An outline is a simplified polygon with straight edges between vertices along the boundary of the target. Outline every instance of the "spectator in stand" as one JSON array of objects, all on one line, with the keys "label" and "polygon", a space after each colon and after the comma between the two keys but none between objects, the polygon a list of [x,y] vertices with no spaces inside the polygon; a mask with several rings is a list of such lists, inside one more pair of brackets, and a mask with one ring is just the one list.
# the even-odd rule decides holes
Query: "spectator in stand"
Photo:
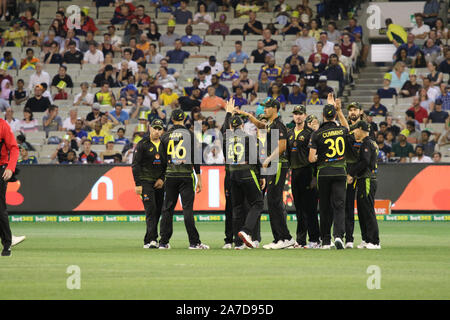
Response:
[{"label": "spectator in stand", "polygon": [[180,7],[172,13],[172,19],[174,19],[177,24],[192,24],[193,20],[193,17],[192,12],[187,9],[187,6],[189,2],[188,0],[181,0],[180,3]]},{"label": "spectator in stand", "polygon": [[10,126],[12,131],[15,132],[20,131],[20,120],[14,118],[13,116],[14,112],[12,108],[10,107],[5,110],[5,120]]},{"label": "spectator in stand", "polygon": [[18,66],[16,61],[17,60],[12,57],[12,53],[9,51],[4,51],[3,56],[4,57],[0,59],[0,67],[1,67],[6,70],[17,70]]},{"label": "spectator in stand", "polygon": [[268,97],[272,95],[272,86],[273,84],[277,84],[280,89],[281,94],[284,96],[284,100],[287,101],[289,94],[289,88],[283,83],[281,75],[280,77],[279,75],[271,85],[267,93]]},{"label": "spectator in stand", "polygon": [[159,45],[160,47],[167,46],[172,46],[175,44],[175,40],[180,38],[179,34],[174,33],[176,24],[174,20],[169,20],[168,23],[167,32],[160,37],[159,41]]},{"label": "spectator in stand", "polygon": [[[212,44],[204,40],[199,36],[197,35],[193,35],[193,29],[191,25],[187,25],[185,29],[185,31],[186,35],[182,36],[181,39],[182,45],[187,46],[198,46],[203,45],[208,46],[212,46]],[[175,44],[176,46],[176,41]]]},{"label": "spectator in stand", "polygon": [[74,106],[92,106],[92,105],[94,101],[94,96],[93,94],[88,92],[89,88],[89,84],[87,82],[83,82],[82,84],[81,82],[81,92],[74,96]]},{"label": "spectator in stand", "polygon": [[99,64],[103,63],[104,59],[104,56],[102,51],[97,49],[97,45],[94,41],[90,41],[92,42],[89,42],[89,49],[84,55],[83,59],[82,64]]},{"label": "spectator in stand", "polygon": [[62,131],[63,129],[63,123],[61,117],[58,115],[59,107],[55,105],[51,105],[48,109],[48,113],[44,115],[43,119],[42,120],[43,125],[43,129],[46,133],[47,138],[49,136],[49,132],[54,131]]},{"label": "spectator in stand", "polygon": [[360,65],[364,67],[369,53],[369,46],[365,44],[362,42],[363,36],[363,31],[362,27],[357,25],[357,21],[354,17],[350,19],[349,20],[349,25],[344,29],[351,34],[351,40],[356,44],[356,48],[357,48],[359,56]]},{"label": "spectator in stand", "polygon": [[3,33],[3,39],[5,46],[10,47],[21,47],[23,46],[26,34],[24,30],[25,29],[20,26],[22,20],[18,19],[16,19],[11,22],[11,28],[7,30]]},{"label": "spectator in stand", "polygon": [[254,81],[252,79],[248,78],[248,71],[245,67],[240,70],[240,75],[239,79],[234,80],[233,83],[233,89],[239,85],[242,86],[243,90],[247,97],[248,99],[248,96],[251,92],[255,90],[256,85]]},{"label": "spectator in stand", "polygon": [[296,104],[294,105],[304,104],[306,101],[306,95],[300,91],[300,84],[296,82],[292,84],[294,85],[293,86],[292,93],[289,94],[288,99],[288,104]]},{"label": "spectator in stand", "polygon": [[376,138],[376,142],[378,146],[379,152],[378,158],[379,160],[381,155],[381,161],[378,162],[388,162],[388,160],[390,157],[391,152],[392,148],[389,146],[385,144],[385,137],[383,133],[379,132],[378,131]]},{"label": "spectator in stand", "polygon": [[411,162],[414,163],[431,163],[433,162],[432,159],[424,154],[424,146],[419,144],[419,145],[416,146],[415,151],[415,156],[411,158]]},{"label": "spectator in stand", "polygon": [[215,89],[215,95],[220,98],[224,100],[228,100],[230,96],[229,91],[226,87],[220,84],[220,77],[216,74],[211,77],[211,87],[212,85]]},{"label": "spectator in stand", "polygon": [[123,4],[118,6],[117,5],[113,18],[109,22],[113,25],[123,25],[127,22],[131,21],[134,17],[130,8],[127,4]]},{"label": "spectator in stand", "polygon": [[112,138],[109,133],[109,131],[103,129],[102,124],[100,121],[96,121],[94,125],[94,129],[88,134],[87,139],[88,140],[92,141],[92,144],[106,144],[108,140]]},{"label": "spectator in stand", "polygon": [[400,91],[401,96],[404,97],[409,97],[417,95],[420,89],[421,89],[421,85],[417,83],[417,73],[415,69],[410,69],[409,78],[409,80],[405,82]]},{"label": "spectator in stand", "polygon": [[[14,101],[16,105],[20,105],[25,101],[27,100],[27,92],[24,88],[24,81],[23,79],[19,79],[17,82],[17,87],[12,93],[12,98]],[[10,80],[6,79],[6,78],[2,80],[2,83],[5,79],[9,81]]]},{"label": "spectator in stand", "polygon": [[50,106],[50,100],[46,97],[42,96],[44,90],[43,86],[39,84],[34,87],[34,97],[29,98],[26,103],[24,107],[34,112],[45,112]]},{"label": "spectator in stand", "polygon": [[415,37],[412,33],[407,33],[406,43],[399,45],[393,57],[394,60],[397,60],[401,50],[404,49],[407,51],[407,57],[414,59],[420,50],[418,46],[414,43]]},{"label": "spectator in stand", "polygon": [[438,98],[440,94],[440,90],[438,88],[431,85],[432,83],[429,77],[428,76],[423,78],[423,89],[425,89],[427,93],[427,96],[434,102]]},{"label": "spectator in stand", "polygon": [[397,47],[406,43],[407,41],[407,34],[404,28],[398,24],[394,24],[391,18],[387,18],[385,21],[385,24],[387,28],[387,32],[386,33],[390,41]]},{"label": "spectator in stand", "polygon": [[323,75],[322,74],[319,78],[316,88],[318,91],[318,97],[321,99],[327,99],[329,93],[333,93],[334,89],[327,85],[327,80],[328,80],[327,76]]},{"label": "spectator in stand", "polygon": [[301,24],[298,17],[298,12],[293,12],[290,19],[290,22],[287,22],[281,30],[282,33],[286,35],[296,35],[301,32],[303,26],[302,22]]},{"label": "spectator in stand", "polygon": [[295,43],[300,49],[300,55],[304,57],[308,57],[314,52],[315,48],[316,42],[315,38],[310,36],[309,33],[309,29],[306,25],[302,30],[301,35],[296,39]]},{"label": "spectator in stand", "polygon": [[59,46],[57,42],[53,42],[52,44],[51,42],[50,50],[44,57],[44,63],[47,64],[62,64],[63,58],[61,54],[59,53],[60,51]]},{"label": "spectator in stand", "polygon": [[259,80],[261,77],[261,72],[263,71],[267,72],[269,81],[275,81],[276,77],[281,76],[282,73],[282,69],[275,64],[276,61],[274,57],[272,55],[269,60],[269,62],[266,66],[262,67],[258,78]]},{"label": "spectator in stand", "polygon": [[269,52],[265,50],[263,40],[258,40],[257,45],[257,49],[253,50],[251,54],[250,61],[252,63],[265,63],[265,58],[269,53]]},{"label": "spectator in stand", "polygon": [[159,29],[157,23],[153,21],[151,23],[150,21],[150,26],[147,34],[147,38],[151,41],[155,41],[156,42],[160,40],[161,34],[159,33]]},{"label": "spectator in stand", "polygon": [[272,81],[269,80],[269,77],[267,72],[263,70],[260,73],[258,82],[256,85],[256,92],[262,92],[266,93],[269,91],[270,87]]},{"label": "spectator in stand", "polygon": [[445,60],[444,60],[439,64],[438,71],[439,71],[445,74],[450,74],[450,50],[448,47],[445,52]]},{"label": "spectator in stand", "polygon": [[97,155],[94,151],[91,150],[92,142],[91,140],[87,139],[83,142],[83,150],[79,155],[79,159],[78,157],[79,162],[85,164],[89,163],[91,164],[96,163],[100,163],[100,162]]},{"label": "spectator in stand", "polygon": [[262,35],[263,33],[263,26],[261,22],[257,20],[256,19],[256,12],[251,11],[248,15],[249,19],[249,21],[248,22],[244,24],[243,31],[244,36],[249,34],[258,35]]},{"label": "spectator in stand", "polygon": [[117,130],[117,138],[114,139],[114,143],[116,144],[123,145],[127,145],[131,142],[125,136],[125,128],[122,128],[122,127]]},{"label": "spectator in stand", "polygon": [[210,26],[206,34],[209,35],[220,35],[224,36],[228,35],[230,31],[229,29],[229,25],[226,23],[227,17],[224,13],[219,16],[219,21],[213,22]]},{"label": "spectator in stand", "polygon": [[436,22],[437,16],[438,18],[440,8],[439,1],[435,0],[426,0],[423,11],[422,15],[424,23],[430,27],[434,27]]},{"label": "spectator in stand", "polygon": [[217,111],[225,108],[226,103],[223,99],[217,96],[216,95],[215,91],[216,91],[215,87],[212,85],[207,88],[208,95],[204,97],[203,98],[201,102],[201,107],[200,105],[202,111]]},{"label": "spectator in stand", "polygon": [[408,130],[404,129],[406,130],[402,130],[398,136],[398,142],[393,144],[392,146],[391,157],[396,157],[400,158],[400,162],[407,162],[407,160],[412,158],[414,154],[414,150],[412,145],[406,141],[409,134]]},{"label": "spectator in stand", "polygon": [[441,89],[441,93],[436,100],[438,99],[442,101],[442,109],[445,111],[450,111],[450,85],[441,84],[440,89]]},{"label": "spectator in stand", "polygon": [[71,109],[69,112],[69,117],[68,117],[64,120],[62,125],[63,129],[68,130],[75,130],[75,127],[78,117],[77,109]]},{"label": "spectator in stand", "polygon": [[396,62],[398,63],[395,63],[393,71],[390,72],[391,78],[391,84],[390,82],[391,87],[396,88],[401,88],[408,79],[408,74],[405,70],[406,66],[405,63],[401,62]]},{"label": "spectator in stand", "polygon": [[207,68],[207,66],[211,68],[211,75],[214,75],[224,71],[223,66],[223,65],[217,61],[215,56],[210,56],[208,60],[208,61],[202,63],[196,67],[196,71],[203,71],[206,66]]},{"label": "spectator in stand", "polygon": [[33,155],[29,155],[27,147],[23,145],[19,145],[20,157],[17,162],[17,164],[26,165],[34,164],[38,164],[37,158]]},{"label": "spectator in stand", "polygon": [[114,95],[110,89],[109,84],[108,82],[104,81],[100,89],[94,96],[94,103],[97,102],[101,105],[107,105],[112,106],[116,104],[115,96]]},{"label": "spectator in stand", "polygon": [[326,65],[321,62],[322,57],[321,56],[320,54],[316,54],[315,53],[313,63],[312,61],[314,71],[320,74],[324,72],[326,67]]},{"label": "spectator in stand", "polygon": [[71,145],[71,141],[69,141],[69,136],[67,133],[63,138],[61,143],[59,144],[57,148],[51,156],[50,158],[53,162],[57,157],[58,160],[59,165],[68,161],[68,155],[71,150],[72,152]]},{"label": "spectator in stand", "polygon": [[327,27],[327,31],[328,39],[332,42],[336,43],[336,44],[340,42],[341,38],[341,32],[338,30],[337,29],[336,23],[333,21],[329,21]]},{"label": "spectator in stand", "polygon": [[114,69],[112,65],[106,65],[103,72],[96,75],[93,81],[92,87],[101,87],[102,83],[106,81],[109,85],[111,87],[117,87],[116,81],[113,76]]},{"label": "spectator in stand", "polygon": [[35,87],[35,86],[44,82],[49,86],[51,81],[50,78],[49,74],[45,71],[43,69],[43,64],[41,63],[37,63],[36,66],[36,71],[32,74],[30,76],[29,84],[28,88],[31,92],[31,89]]},{"label": "spectator in stand", "polygon": [[400,61],[404,63],[408,67],[412,66],[412,64],[413,60],[409,57],[407,55],[407,50],[404,48],[402,48],[397,56],[397,59],[393,62],[396,63]]},{"label": "spectator in stand", "polygon": [[305,63],[305,62],[304,58],[300,55],[299,54],[300,49],[299,48],[297,45],[293,45],[291,48],[291,55],[286,58],[285,60],[285,64],[288,63],[292,66],[294,64],[293,59],[294,58],[295,58],[301,63],[299,63],[302,67]]},{"label": "spectator in stand", "polygon": [[351,41],[351,39],[350,34],[346,33],[343,35],[343,39],[341,45],[342,54],[347,57],[348,57],[354,62],[356,62],[357,56],[358,51],[356,43]]},{"label": "spectator in stand", "polygon": [[442,159],[442,154],[439,152],[434,152],[432,155],[432,159],[434,163],[440,163]]},{"label": "spectator in stand", "polygon": [[164,88],[165,84],[171,84],[173,88],[176,88],[177,87],[177,83],[175,78],[171,75],[168,72],[168,71],[167,67],[165,67],[161,66],[159,69],[159,75],[157,79],[159,84],[160,85]]},{"label": "spectator in stand", "polygon": [[438,71],[437,68],[438,67],[436,63],[431,61],[429,63],[428,61],[427,67],[430,73],[427,74],[427,76],[430,80],[431,81],[430,85],[434,87],[434,86],[439,87],[443,80],[443,73]]},{"label": "spectator in stand", "polygon": [[59,68],[58,73],[53,78],[51,83],[51,87],[54,89],[62,82],[66,83],[65,84],[65,87],[69,88],[73,88],[73,84],[72,79],[67,73],[67,67],[63,65],[62,64]]},{"label": "spectator in stand", "polygon": [[427,110],[420,105],[420,100],[418,96],[414,96],[413,98],[412,107],[407,110],[413,111],[415,116],[413,117],[420,123],[427,123],[428,114]]},{"label": "spectator in stand", "polygon": [[194,88],[189,96],[183,96],[178,99],[178,105],[179,103],[181,109],[186,112],[190,112],[196,107],[200,107],[201,94],[201,90],[198,88]]},{"label": "spectator in stand", "polygon": [[278,48],[278,41],[272,39],[272,34],[270,30],[266,28],[263,32],[263,36],[264,50],[268,51],[267,52],[275,54]]},{"label": "spectator in stand", "polygon": [[378,94],[375,94],[373,98],[373,100],[374,104],[371,106],[370,111],[374,113],[377,116],[383,116],[385,117],[387,113],[387,108],[383,105],[380,102],[380,98]]},{"label": "spectator in stand", "polygon": [[84,41],[80,41],[79,44],[79,50],[85,54],[89,49],[89,45],[92,41],[93,42],[95,43],[95,47],[97,47],[97,44],[94,39],[94,35],[92,32],[88,32],[85,37]]},{"label": "spectator in stand", "polygon": [[325,65],[329,62],[328,61],[329,56],[326,54],[322,52],[323,48],[323,43],[320,41],[319,40],[316,44],[316,52],[312,53],[309,57],[308,61],[314,63],[316,54],[319,54],[321,58],[319,62]]},{"label": "spectator in stand", "polygon": [[319,90],[315,89],[314,88],[311,92],[311,96],[310,99],[307,100],[306,104],[309,105],[323,105],[323,103],[321,99],[319,99]]},{"label": "spectator in stand", "polygon": [[247,99],[243,96],[243,87],[239,85],[236,87],[236,91],[234,96],[233,97],[233,98],[235,102],[235,106],[239,107],[240,109],[243,105],[247,105],[248,103]]},{"label": "spectator in stand", "polygon": [[307,62],[305,65],[305,69],[304,71],[300,73],[300,78],[304,78],[306,82],[306,86],[309,87],[314,87],[316,86],[319,79],[319,74],[314,71],[314,68],[312,63],[311,62]]},{"label": "spectator in stand", "polygon": [[329,56],[334,53],[334,43],[328,40],[328,35],[326,31],[322,31],[320,34],[320,42],[322,43],[323,47],[321,52]]},{"label": "spectator in stand", "polygon": [[290,84],[294,83],[297,79],[297,77],[293,74],[291,72],[291,68],[290,64],[285,64],[282,73],[282,83],[290,85]]},{"label": "spectator in stand", "polygon": [[435,43],[435,41],[429,38],[428,38],[425,43],[422,49],[423,53],[424,53],[425,59],[428,62],[432,61],[433,62],[438,60],[436,59],[440,56],[441,52],[441,47]]},{"label": "spectator in stand", "polygon": [[149,29],[151,21],[151,18],[147,15],[145,13],[145,7],[144,5],[141,5],[137,6],[135,11],[134,12],[134,17],[137,21],[138,27],[140,30],[145,30]]},{"label": "spectator in stand", "polygon": [[126,48],[123,52],[123,60],[117,65],[117,69],[120,70],[121,68],[121,64],[125,62],[127,62],[128,66],[128,69],[132,71],[132,72],[134,76],[137,72],[138,74],[138,66],[136,62],[132,60],[132,51],[130,48]]},{"label": "spectator in stand", "polygon": [[339,66],[339,61],[337,55],[333,54],[332,54],[329,59],[330,63],[322,74],[322,75],[326,76],[327,80],[336,81],[340,82],[339,83],[339,87],[338,96],[341,96],[344,88],[344,73],[340,65]]},{"label": "spectator in stand", "polygon": [[34,50],[30,48],[29,47],[26,51],[26,57],[21,61],[20,70],[32,70],[36,69],[36,65],[39,61],[39,59],[34,56]]},{"label": "spectator in stand", "polygon": [[83,53],[76,48],[76,42],[74,41],[70,41],[66,50],[63,57],[63,62],[69,64],[81,64],[83,60]]},{"label": "spectator in stand", "polygon": [[171,83],[167,83],[163,85],[164,90],[162,94],[159,97],[159,103],[164,106],[169,106],[173,109],[176,109],[178,106],[178,98],[179,98],[178,94],[173,91],[174,89],[173,85]]},{"label": "spectator in stand", "polygon": [[[438,142],[441,135],[440,133],[433,133],[428,129],[423,129],[421,133],[421,137],[419,141],[420,143],[423,147],[424,154],[431,157],[432,155],[435,151],[435,147]],[[434,138],[430,140],[431,136],[434,136]]]},{"label": "spectator in stand", "polygon": [[95,24],[94,20],[90,17],[89,16],[87,12],[83,10],[82,9],[80,13],[81,21],[80,20],[81,24],[80,23],[81,28],[80,33],[84,35],[88,32],[92,32],[95,34],[94,35],[98,33],[98,29]]},{"label": "spectator in stand", "polygon": [[224,71],[217,74],[217,75],[221,81],[232,81],[236,79],[239,79],[239,73],[233,69],[231,67],[231,63],[229,60],[225,60],[223,63],[223,65]]},{"label": "spectator in stand", "polygon": [[198,25],[208,26],[208,27],[213,23],[213,19],[211,17],[207,12],[207,8],[205,3],[201,2],[199,2],[198,7],[198,12],[194,15],[193,20],[193,24],[195,25],[200,24]]},{"label": "spectator in stand", "polygon": [[242,63],[245,65],[246,65],[249,59],[249,58],[248,54],[242,51],[242,41],[236,41],[235,44],[235,52],[230,53],[228,57],[228,60],[232,63]]},{"label": "spectator in stand", "polygon": [[20,122],[20,131],[25,134],[32,132],[37,132],[39,129],[39,124],[37,120],[33,118],[33,112],[29,107],[25,107],[23,111],[23,115],[24,117]]},{"label": "spectator in stand", "polygon": [[447,111],[443,111],[442,106],[442,100],[438,99],[437,99],[435,103],[435,106],[433,111],[429,113],[428,120],[429,123],[448,123],[449,121],[449,114]]}]

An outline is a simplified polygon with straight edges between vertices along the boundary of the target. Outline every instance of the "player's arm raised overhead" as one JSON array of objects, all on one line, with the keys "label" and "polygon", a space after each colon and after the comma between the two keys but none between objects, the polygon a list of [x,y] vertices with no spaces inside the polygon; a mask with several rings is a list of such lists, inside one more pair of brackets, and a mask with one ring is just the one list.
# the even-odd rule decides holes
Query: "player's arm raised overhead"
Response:
[{"label": "player's arm raised overhead", "polygon": [[251,114],[242,110],[235,108],[235,113],[240,114],[247,117],[258,129],[265,129],[266,127],[266,123],[262,122],[257,119]]}]

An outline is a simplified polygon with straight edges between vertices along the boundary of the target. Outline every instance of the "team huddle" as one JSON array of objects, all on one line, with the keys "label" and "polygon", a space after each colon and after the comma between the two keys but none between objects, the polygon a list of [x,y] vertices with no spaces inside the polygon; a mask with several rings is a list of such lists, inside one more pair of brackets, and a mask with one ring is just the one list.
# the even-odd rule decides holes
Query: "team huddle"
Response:
[{"label": "team huddle", "polygon": [[[233,98],[226,103],[226,115],[221,131],[222,147],[225,159],[225,195],[226,199],[225,220],[225,244],[222,249],[234,249],[258,248],[261,242],[260,219],[266,197],[273,241],[263,246],[264,249],[306,248],[315,249],[335,249],[353,248],[354,206],[356,198],[362,241],[358,248],[380,249],[379,232],[374,207],[374,201],[377,185],[376,181],[378,148],[371,135],[370,125],[365,121],[361,105],[352,102],[348,107],[348,120],[344,115],[340,101],[329,94],[327,102],[323,109],[323,123],[313,115],[308,116],[304,105],[295,106],[293,110],[294,129],[288,130],[279,117],[280,102],[270,98],[263,101],[264,113],[256,117],[236,107]],[[173,232],[173,213],[180,195],[185,225],[189,240],[189,249],[209,249],[208,245],[202,243],[195,225],[193,206],[195,194],[202,191],[202,184],[198,154],[201,146],[194,133],[184,127],[185,113],[177,108],[171,115],[172,127],[165,133],[163,121],[155,120],[151,123],[148,134],[138,144],[134,154],[132,167],[137,193],[141,195],[146,215],[147,229],[144,239],[144,248],[170,249],[169,242]],[[283,192],[289,168],[291,171],[291,185],[297,219],[296,239],[292,237],[287,226]],[[256,125],[257,131],[256,136],[244,132],[244,119]],[[158,243],[158,224],[160,220],[160,238]],[[318,217],[318,204],[320,204],[320,224]]]}]

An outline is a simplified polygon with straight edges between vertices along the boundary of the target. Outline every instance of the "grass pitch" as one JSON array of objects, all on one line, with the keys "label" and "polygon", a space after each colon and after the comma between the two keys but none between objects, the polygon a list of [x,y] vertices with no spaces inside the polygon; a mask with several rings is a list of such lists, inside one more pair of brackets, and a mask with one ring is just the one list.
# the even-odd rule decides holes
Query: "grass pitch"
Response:
[{"label": "grass pitch", "polygon": [[[212,249],[203,251],[187,250],[188,242],[183,223],[174,223],[174,233],[171,250],[143,250],[144,223],[12,223],[12,230],[15,235],[26,234],[27,240],[14,249],[12,258],[0,257],[0,299],[340,299],[450,299],[450,224],[445,222],[379,222],[382,250],[280,250],[276,251],[259,249],[237,251],[222,249],[224,224],[217,222],[197,223],[202,241],[210,245]],[[66,271],[69,265],[78,265],[81,270],[81,290],[67,290],[66,282],[69,275]],[[381,270],[381,289],[369,290],[366,285],[369,276],[366,272],[369,265],[378,265]],[[269,223],[262,222],[263,244],[272,240]],[[355,224],[356,245],[360,242],[359,229]],[[290,233],[295,234],[296,223],[289,222]]]}]

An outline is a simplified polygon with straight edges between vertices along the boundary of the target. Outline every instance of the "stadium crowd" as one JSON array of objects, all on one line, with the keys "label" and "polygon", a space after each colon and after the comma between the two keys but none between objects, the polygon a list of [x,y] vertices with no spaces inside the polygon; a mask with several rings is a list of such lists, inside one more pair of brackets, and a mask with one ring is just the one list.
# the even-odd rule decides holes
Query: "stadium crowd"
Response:
[{"label": "stadium crowd", "polygon": [[[329,92],[341,97],[347,84],[354,87],[354,76],[366,67],[369,48],[362,38],[363,30],[356,18],[347,15],[356,1],[326,1],[314,11],[307,0],[292,8],[283,0],[272,2],[263,0],[253,1],[215,0],[197,1],[193,4],[186,0],[150,0],[151,12],[143,5],[123,0],[94,0],[98,8],[109,6],[115,8],[109,20],[91,17],[88,8],[81,9],[81,24],[72,28],[64,8],[58,8],[48,29],[43,29],[37,16],[38,1],[26,0],[7,14],[2,6],[1,19],[10,21],[10,28],[1,32],[2,56],[0,60],[0,108],[17,137],[21,151],[19,164],[35,164],[43,157],[38,155],[41,145],[28,142],[37,135],[53,148],[48,155],[51,162],[64,164],[87,163],[131,163],[134,147],[148,131],[148,124],[157,119],[162,120],[168,129],[171,125],[170,113],[179,107],[187,114],[186,127],[193,129],[195,121],[201,125],[203,135],[197,137],[205,146],[215,142],[216,137],[213,130],[221,127],[226,101],[233,96],[237,105],[257,115],[263,113],[262,101],[269,96],[279,101],[284,122],[291,128],[295,125],[283,112],[293,105],[304,104],[310,110],[321,111]],[[365,111],[380,149],[379,161],[439,162],[443,158],[438,148],[450,144],[449,112],[450,108],[450,51],[448,45],[449,32],[433,6],[437,1],[426,2],[423,13],[415,14],[416,26],[407,32],[389,19],[385,20],[388,33],[397,49],[393,57],[392,71],[386,73],[382,84],[373,98],[373,105]],[[412,97],[411,107],[406,111],[404,119],[393,116],[381,102],[398,97],[405,98]],[[235,36],[234,47],[220,47],[227,50],[225,59],[221,61],[207,50],[190,50],[216,46],[209,36],[221,41],[228,36]],[[224,163],[220,142],[204,157],[204,163]],[[185,79],[183,65],[191,59],[198,62],[192,78]],[[434,132],[429,129],[420,130],[422,124],[446,123],[444,132]],[[161,34],[154,11],[170,16]],[[289,56],[278,55],[283,42],[291,43]],[[257,16],[272,13],[271,21],[264,24]],[[59,114],[60,106],[71,106],[66,118]],[[245,124],[245,131],[255,134],[256,128],[249,122]],[[256,39],[253,50],[247,50],[246,39]],[[206,37],[194,34],[199,25],[206,30]],[[242,28],[230,28],[230,19],[241,22]],[[175,29],[182,24],[185,34],[176,34]],[[74,65],[79,67],[80,75],[71,73]],[[107,25],[107,32],[101,33],[98,25]],[[418,75],[419,68],[427,68],[427,74]],[[78,82],[80,76],[90,81]],[[16,76],[27,73],[27,78]]]}]

